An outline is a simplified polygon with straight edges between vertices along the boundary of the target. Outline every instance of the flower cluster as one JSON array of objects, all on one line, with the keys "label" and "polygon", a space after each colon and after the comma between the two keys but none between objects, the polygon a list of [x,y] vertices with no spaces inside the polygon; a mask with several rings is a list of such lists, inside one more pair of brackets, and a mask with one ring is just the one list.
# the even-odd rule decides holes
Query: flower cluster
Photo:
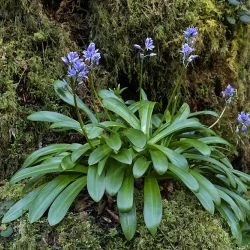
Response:
[{"label": "flower cluster", "polygon": [[194,46],[195,46],[196,37],[198,36],[198,29],[192,26],[190,27],[188,27],[184,33],[184,39],[185,41],[180,52],[183,54],[182,58],[183,64],[187,67],[189,63],[193,61],[197,56],[192,54],[195,50]]},{"label": "flower cluster", "polygon": [[225,98],[227,104],[231,103],[232,99],[232,97],[233,97],[235,93],[235,89],[229,84],[228,84],[224,91],[221,92],[223,97],[224,98]]},{"label": "flower cluster", "polygon": [[136,44],[134,44],[134,48],[140,50],[140,58],[143,59],[147,57],[157,56],[156,55],[156,53],[153,53],[152,50],[153,50],[155,46],[153,44],[153,39],[148,37],[147,39],[146,37],[145,44],[145,48],[143,49],[140,45]]},{"label": "flower cluster", "polygon": [[74,77],[77,81],[78,83],[82,81],[84,78],[88,78],[88,74],[91,69],[96,65],[99,65],[99,61],[101,57],[100,54],[96,48],[94,43],[90,43],[86,50],[82,51],[83,56],[81,58],[80,55],[76,52],[70,52],[64,57],[62,57],[62,61],[68,66],[68,76],[70,77]]},{"label": "flower cluster", "polygon": [[238,115],[237,120],[239,124],[236,129],[236,131],[237,133],[241,131],[242,133],[246,133],[248,128],[250,125],[250,114],[243,111]]}]

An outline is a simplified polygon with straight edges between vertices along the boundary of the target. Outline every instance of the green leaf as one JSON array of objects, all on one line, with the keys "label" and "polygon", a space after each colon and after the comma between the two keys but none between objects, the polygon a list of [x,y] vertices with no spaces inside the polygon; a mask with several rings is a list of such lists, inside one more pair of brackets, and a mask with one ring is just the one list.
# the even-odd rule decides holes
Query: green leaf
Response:
[{"label": "green leaf", "polygon": [[83,133],[79,122],[75,121],[62,121],[54,123],[50,126],[51,129],[55,129],[60,131],[71,130],[75,130],[80,133]]},{"label": "green leaf", "polygon": [[144,183],[144,220],[147,227],[151,233],[151,234],[155,235],[158,227],[161,221],[162,215],[162,201],[159,186],[157,181],[156,178],[152,177],[146,177]]},{"label": "green leaf", "polygon": [[35,151],[27,157],[24,163],[23,162],[22,168],[25,168],[32,165],[33,163],[41,157],[46,155],[55,154],[55,153],[58,154],[65,151],[70,150],[71,146],[71,144],[53,144],[46,147],[44,147]]},{"label": "green leaf", "polygon": [[119,212],[121,226],[124,234],[127,240],[131,240],[133,237],[136,231],[137,218],[136,217],[136,208],[134,204],[132,208],[130,211],[126,212]]},{"label": "green leaf", "polygon": [[112,127],[125,128],[126,128],[126,125],[120,122],[108,121],[103,121],[105,122],[101,122],[96,125],[96,126],[100,126],[99,125],[103,128],[104,127],[108,128]]},{"label": "green leaf", "polygon": [[66,156],[62,159],[61,165],[62,169],[66,170],[71,169],[75,167],[76,163],[72,161],[71,156],[71,154]]},{"label": "green leaf", "polygon": [[151,150],[149,151],[150,153],[153,164],[153,166],[156,172],[160,175],[161,175],[167,172],[169,163],[166,157],[161,151],[157,150]]},{"label": "green leaf", "polygon": [[134,128],[136,129],[140,129],[140,125],[139,121],[135,115],[131,112],[125,104],[117,99],[113,98],[105,98],[104,100],[103,98],[103,103],[104,107],[111,111],[115,113],[120,117],[122,118],[130,125]]},{"label": "green leaf", "polygon": [[54,201],[51,206],[48,213],[48,221],[51,226],[58,224],[65,216],[68,210],[73,202],[77,196],[86,185],[87,179],[86,181],[86,176],[79,178],[72,183],[63,190]]},{"label": "green leaf", "polygon": [[103,99],[110,98],[114,98],[122,102],[124,101],[119,97],[112,91],[104,89],[100,89],[102,90],[99,90],[98,95]]},{"label": "green leaf", "polygon": [[165,155],[167,156],[167,157],[172,163],[174,165],[184,169],[187,169],[188,165],[188,163],[185,157],[182,155],[178,153],[173,150],[163,146],[154,144],[155,145],[150,145],[154,148],[160,151]]},{"label": "green leaf", "polygon": [[156,103],[155,102],[145,101],[141,103],[140,110],[141,127],[141,131],[149,138],[150,134],[150,132],[152,125],[152,115],[154,107]]},{"label": "green leaf", "polygon": [[131,149],[124,149],[126,148],[122,149],[121,148],[120,152],[116,154],[112,154],[111,157],[120,162],[126,164],[130,165],[132,163],[133,159],[133,150]]},{"label": "green leaf", "polygon": [[44,186],[45,185],[42,185],[26,195],[21,199],[14,204],[7,212],[4,216],[2,220],[2,223],[8,223],[17,219],[22,216],[29,207],[32,202],[37,196],[41,190]]},{"label": "green leaf", "polygon": [[245,23],[249,23],[250,21],[250,15],[244,15],[240,16],[240,21],[241,21]]},{"label": "green leaf", "polygon": [[105,141],[108,146],[112,149],[117,152],[118,151],[119,151],[122,145],[122,142],[120,137],[118,133],[114,133],[109,136],[110,137],[105,138]]},{"label": "green leaf", "polygon": [[55,164],[54,163],[50,164],[41,164],[34,167],[31,167],[19,170],[11,179],[11,183],[15,183],[26,178],[40,176],[50,173],[59,172],[63,171],[62,170],[59,163]]},{"label": "green leaf", "polygon": [[0,236],[6,238],[10,237],[13,233],[14,231],[12,226],[8,226],[7,228],[1,231]]},{"label": "green leaf", "polygon": [[189,171],[178,167],[171,164],[169,164],[169,170],[185,184],[191,191],[196,192],[199,190],[199,184],[195,178],[188,172]]},{"label": "green leaf", "polygon": [[198,140],[206,144],[221,144],[230,145],[227,141],[219,137],[213,136],[209,137],[207,137],[199,138]]},{"label": "green leaf", "polygon": [[93,165],[97,163],[104,158],[109,155],[112,151],[112,149],[105,144],[105,145],[98,146],[94,151],[93,150],[89,156],[88,163],[89,165]]},{"label": "green leaf", "polygon": [[190,113],[190,108],[188,104],[187,103],[183,103],[183,105],[182,105],[174,118],[173,123],[183,120],[186,120],[188,117]]},{"label": "green leaf", "polygon": [[67,116],[56,112],[44,111],[38,111],[40,112],[36,112],[28,116],[27,119],[33,121],[51,122],[62,122],[64,121],[77,122],[77,121]]},{"label": "green leaf", "polygon": [[124,134],[128,139],[135,147],[142,148],[146,145],[146,140],[147,142],[146,135],[141,131],[136,129],[130,128],[126,130],[124,130]]},{"label": "green leaf", "polygon": [[97,166],[89,166],[87,177],[87,189],[89,194],[94,201],[99,202],[102,198],[104,194],[105,190],[105,177],[104,173],[100,176],[98,175],[98,171]]},{"label": "green leaf", "polygon": [[103,128],[98,127],[98,124],[88,124],[84,126],[85,129],[87,133],[87,135],[89,139],[93,139],[97,138],[101,136],[103,132]]},{"label": "green leaf", "polygon": [[[74,102],[74,98],[72,94],[72,91],[69,86],[65,87],[65,83],[63,81],[57,80],[56,80],[54,84],[54,88],[57,95],[65,102],[75,107]],[[79,97],[77,97],[77,104],[78,108],[82,110],[88,117],[93,123],[97,123],[98,121],[92,111],[88,108],[86,104],[83,103]]]},{"label": "green leaf", "polygon": [[221,197],[224,201],[230,205],[230,207],[233,211],[235,215],[238,219],[238,220],[245,221],[245,219],[244,215],[241,210],[238,206],[230,196],[220,189],[218,189],[218,192]]},{"label": "green leaf", "polygon": [[61,175],[46,184],[41,190],[37,196],[29,207],[29,214],[28,219],[29,217],[29,222],[32,223],[38,220],[39,220],[49,207],[54,200],[59,194],[70,182],[74,181],[77,177],[77,175],[68,175],[70,176]]},{"label": "green leaf", "polygon": [[[86,143],[74,151],[72,153],[71,158],[73,162],[75,162],[84,155],[85,155],[86,152],[90,149],[91,149],[91,145],[90,147],[89,143]],[[100,144],[100,141],[98,140],[94,140],[96,141],[91,141],[92,146],[95,147]]]},{"label": "green leaf", "polygon": [[146,160],[147,159],[143,157],[139,157],[135,162],[133,166],[133,174],[135,178],[139,178],[143,176],[146,172],[150,164],[150,162]]},{"label": "green leaf", "polygon": [[210,115],[216,117],[220,116],[218,115],[219,114],[213,111],[208,111],[204,110],[206,111],[200,111],[192,113],[189,114],[189,117],[191,117],[203,115]]},{"label": "green leaf", "polygon": [[239,222],[235,215],[232,211],[226,204],[222,204],[219,208],[218,206],[217,209],[228,224],[231,230],[233,237],[237,240],[238,244],[241,244],[242,240],[242,234]]},{"label": "green leaf", "polygon": [[200,185],[198,192],[194,192],[195,196],[197,197],[204,208],[205,209],[211,214],[214,214],[215,207],[214,206],[213,200],[210,194],[204,187]]},{"label": "green leaf", "polygon": [[105,182],[106,184],[106,190],[107,192],[110,196],[114,196],[118,192],[122,185],[125,171],[124,165],[116,161],[112,160],[107,163],[108,167],[106,174]]},{"label": "green leaf", "polygon": [[132,209],[133,205],[134,189],[134,179],[133,175],[129,172],[130,173],[127,173],[124,179],[121,187],[119,191],[118,190],[117,201],[117,206],[119,211],[122,212],[128,212]]},{"label": "green leaf", "polygon": [[188,129],[190,128],[194,129],[203,128],[203,125],[199,124],[201,123],[196,120],[192,119],[188,119],[183,121],[183,120],[173,123],[166,128],[160,132],[154,135],[148,142],[149,144],[153,144],[156,143],[162,139],[167,137],[169,135],[174,133],[178,131],[178,132],[184,129]]},{"label": "green leaf", "polygon": [[221,199],[216,187],[205,177],[197,171],[193,169],[189,171],[196,179],[198,182],[200,187],[202,186],[209,194],[217,206],[220,206],[221,202]]},{"label": "green leaf", "polygon": [[177,149],[175,150],[179,153],[181,153],[188,149],[193,147],[198,150],[201,154],[208,156],[211,154],[211,148],[207,145],[201,141],[200,140],[192,139],[183,139],[178,143],[180,147]]},{"label": "green leaf", "polygon": [[107,161],[109,158],[109,156],[108,156],[104,158],[98,162],[98,175],[101,176],[102,174]]}]

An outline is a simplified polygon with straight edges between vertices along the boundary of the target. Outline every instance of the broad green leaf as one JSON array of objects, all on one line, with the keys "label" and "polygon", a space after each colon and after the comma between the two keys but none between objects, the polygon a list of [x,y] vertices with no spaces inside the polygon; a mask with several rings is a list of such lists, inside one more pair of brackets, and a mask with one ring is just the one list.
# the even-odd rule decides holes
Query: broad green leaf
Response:
[{"label": "broad green leaf", "polygon": [[190,108],[188,104],[187,103],[183,103],[183,105],[182,105],[174,118],[173,123],[175,123],[182,120],[186,120],[188,117],[190,113]]},{"label": "broad green leaf", "polygon": [[236,182],[232,173],[233,170],[229,169],[229,168],[219,161],[211,157],[207,156],[199,155],[195,154],[191,154],[185,153],[184,156],[185,157],[189,159],[198,160],[202,162],[208,162],[212,164],[210,166],[212,167],[221,173],[225,173],[227,176],[231,184],[235,189],[236,186]]},{"label": "broad green leaf", "polygon": [[122,229],[123,232],[127,240],[131,240],[133,237],[136,231],[137,218],[136,215],[136,208],[134,204],[132,208],[130,211],[126,212],[119,212],[120,221]]},{"label": "broad green leaf", "polygon": [[38,220],[39,220],[49,207],[54,200],[59,194],[70,182],[74,181],[77,177],[77,175],[68,175],[70,176],[61,175],[46,184],[41,190],[37,196],[29,207],[29,214],[28,219],[29,217],[29,222],[32,223]]},{"label": "broad green leaf", "polygon": [[14,204],[5,214],[2,220],[2,223],[8,223],[17,219],[22,216],[29,207],[32,202],[37,196],[41,190],[44,186],[45,185],[42,185],[26,195],[21,199]]},{"label": "broad green leaf", "polygon": [[218,115],[219,114],[213,111],[208,111],[204,110],[206,111],[200,111],[192,113],[189,114],[189,117],[192,117],[202,115],[210,115],[216,117],[220,116]]},{"label": "broad green leaf", "polygon": [[120,122],[108,121],[103,121],[105,122],[101,122],[97,124],[95,125],[98,126],[100,125],[102,128],[104,127],[108,128],[111,127],[126,128],[126,125]]},{"label": "broad green leaf", "polygon": [[[64,82],[59,80],[56,80],[54,84],[54,88],[57,95],[65,102],[73,106],[75,106],[74,102],[74,98],[72,94],[72,91],[68,85],[66,87]],[[88,117],[93,123],[97,123],[98,121],[92,111],[88,108],[86,104],[83,103],[79,97],[77,97],[77,104],[78,108],[82,110]]]},{"label": "broad green leaf", "polygon": [[80,133],[83,133],[81,128],[80,123],[74,120],[72,121],[62,121],[54,123],[49,127],[52,129],[56,129],[60,131],[71,130],[75,130]]},{"label": "broad green leaf", "polygon": [[209,146],[202,142],[202,141],[194,139],[182,139],[178,144],[179,146],[180,147],[175,150],[179,153],[181,153],[188,149],[193,147],[198,150],[201,154],[209,156],[211,154],[211,150]]},{"label": "broad green leaf", "polygon": [[105,141],[108,146],[116,152],[119,151],[122,145],[122,142],[120,137],[118,133],[114,133],[109,136],[110,137],[105,138]]},{"label": "broad green leaf", "polygon": [[160,132],[154,135],[155,136],[148,141],[149,144],[153,144],[156,143],[162,139],[167,137],[167,136],[176,132],[182,131],[184,129],[188,129],[192,128],[193,129],[204,128],[204,127],[201,123],[196,120],[192,119],[189,119],[185,120],[181,120],[172,124],[168,126]]},{"label": "broad green leaf", "polygon": [[249,23],[250,21],[250,15],[244,15],[240,16],[240,21],[241,21],[245,23]]},{"label": "broad green leaf", "polygon": [[[71,158],[73,162],[75,162],[84,155],[85,155],[86,152],[90,149],[91,149],[91,145],[90,147],[89,143],[86,143],[80,147],[76,150],[72,152]],[[95,147],[100,144],[100,141],[98,140],[93,140],[95,141],[91,141],[92,146]]]},{"label": "broad green leaf", "polygon": [[153,164],[153,166],[156,172],[160,175],[161,175],[167,172],[169,163],[166,157],[161,151],[157,150],[150,150],[150,153]]},{"label": "broad green leaf", "polygon": [[55,123],[58,122],[68,121],[73,122],[77,122],[77,121],[67,116],[56,112],[44,111],[38,111],[40,112],[36,112],[28,116],[27,119],[33,121],[51,122]]},{"label": "broad green leaf", "polygon": [[200,141],[206,144],[221,144],[230,145],[227,141],[219,137],[213,136],[209,137],[205,137],[198,139]]},{"label": "broad green leaf", "polygon": [[132,163],[133,159],[133,150],[131,149],[124,149],[126,148],[122,149],[116,154],[112,154],[111,157],[120,162],[125,164],[129,164],[130,165]]},{"label": "broad green leaf", "polygon": [[221,197],[224,201],[230,205],[230,207],[234,213],[235,215],[238,219],[238,220],[245,221],[244,215],[241,210],[235,202],[230,196],[220,189],[218,189],[218,192]]},{"label": "broad green leaf", "polygon": [[58,164],[42,164],[32,167],[22,169],[17,172],[11,179],[11,183],[15,183],[26,178],[40,176],[50,173],[59,172],[63,171],[62,170],[61,166],[60,168],[60,163]]},{"label": "broad green leaf", "polygon": [[119,97],[112,91],[104,89],[100,89],[102,90],[99,90],[98,95],[103,99],[110,98],[114,98],[122,102],[123,102],[123,99]]},{"label": "broad green leaf", "polygon": [[125,104],[117,99],[113,98],[105,98],[103,101],[103,103],[104,107],[111,111],[115,113],[120,117],[122,118],[135,129],[140,129],[140,124],[138,119],[128,108]]},{"label": "broad green leaf", "polygon": [[88,170],[87,179],[87,189],[89,194],[94,201],[99,202],[102,198],[104,194],[105,190],[105,177],[104,173],[100,176],[98,175],[98,171],[97,166],[93,165],[95,166],[89,166]]},{"label": "broad green leaf", "polygon": [[234,213],[232,211],[226,204],[222,204],[219,208],[218,206],[217,209],[228,224],[231,230],[233,236],[237,241],[238,244],[241,244],[242,240],[242,234],[239,221],[236,217]]},{"label": "broad green leaf", "polygon": [[221,203],[221,199],[216,187],[205,177],[197,171],[193,169],[192,168],[189,172],[195,177],[198,182],[200,187],[202,186],[209,194],[214,202],[218,207]]},{"label": "broad green leaf", "polygon": [[71,144],[53,144],[42,148],[35,151],[27,157],[24,163],[23,162],[22,168],[25,168],[32,165],[36,160],[43,156],[53,154],[58,154],[65,151],[70,150],[71,146]]},{"label": "broad green leaf", "polygon": [[188,172],[188,170],[180,168],[171,164],[169,164],[169,170],[178,178],[192,191],[194,192],[198,192],[199,188],[199,184],[195,178]]},{"label": "broad green leaf", "polygon": [[101,136],[103,132],[103,128],[98,127],[98,125],[92,124],[88,124],[84,126],[86,130],[88,138],[90,139],[94,139],[99,137]]},{"label": "broad green leaf", "polygon": [[147,227],[151,233],[151,234],[155,235],[157,231],[157,227],[158,227],[161,221],[162,215],[162,201],[159,186],[157,181],[156,178],[152,177],[146,177],[144,183],[144,212],[143,210],[144,216],[144,220]]},{"label": "broad green leaf", "polygon": [[132,103],[132,104],[128,106],[129,110],[133,112],[134,113],[135,113],[139,110],[140,106],[140,102],[136,102]]},{"label": "broad green leaf", "polygon": [[150,164],[150,162],[146,160],[147,159],[143,157],[139,157],[135,162],[133,166],[133,174],[135,178],[139,178],[143,176],[146,172]]},{"label": "broad green leaf", "polygon": [[141,130],[149,139],[150,133],[150,132],[152,125],[152,115],[154,107],[156,103],[154,102],[153,102],[146,101],[142,102],[140,108],[140,112],[141,126]]},{"label": "broad green leaf", "polygon": [[223,191],[233,198],[239,206],[243,207],[247,213],[249,217],[250,213],[250,205],[249,201],[246,200],[236,193],[231,191],[232,190],[227,189],[227,188],[216,185],[217,188]]},{"label": "broad green leaf", "polygon": [[57,197],[52,204],[49,210],[48,215],[48,221],[51,226],[58,224],[65,216],[68,210],[73,202],[77,196],[86,185],[87,179],[86,181],[86,176],[79,178],[72,183],[63,190]]},{"label": "broad green leaf", "polygon": [[215,207],[214,206],[213,200],[210,194],[204,187],[200,185],[198,192],[194,192],[195,195],[198,199],[206,211],[207,210],[210,214],[214,214]]},{"label": "broad green leaf", "polygon": [[108,156],[104,158],[98,162],[98,175],[101,176],[105,167],[106,163],[109,158],[109,156]]},{"label": "broad green leaf", "polygon": [[107,193],[111,196],[114,196],[118,192],[121,187],[123,182],[124,176],[125,171],[124,164],[121,164],[121,163],[114,160],[110,160],[107,164],[108,167],[107,168],[105,181],[106,189]]},{"label": "broad green leaf", "polygon": [[66,170],[71,169],[75,167],[76,163],[72,161],[71,156],[72,155],[69,155],[65,156],[62,160],[61,165],[62,169]]},{"label": "broad green leaf", "polygon": [[248,183],[249,185],[250,183],[250,175],[238,170],[234,169],[232,169],[232,172],[241,178],[243,181]]},{"label": "broad green leaf", "polygon": [[159,115],[160,114],[156,114],[152,115],[152,125],[157,128],[161,125],[161,119]]},{"label": "broad green leaf", "polygon": [[105,144],[100,146],[98,146],[94,151],[93,150],[89,156],[88,163],[89,165],[93,165],[97,163],[108,155],[112,152],[112,149]]},{"label": "broad green leaf", "polygon": [[182,155],[178,153],[173,150],[163,146],[154,144],[155,145],[150,145],[154,148],[160,151],[165,155],[167,156],[167,157],[173,165],[177,166],[181,168],[186,169],[188,167],[188,163],[185,157]]},{"label": "broad green leaf", "polygon": [[119,211],[122,212],[128,212],[132,209],[133,205],[134,189],[134,178],[130,171],[124,178],[122,185],[119,191],[118,190],[117,201],[117,206]]},{"label": "broad green leaf", "polygon": [[126,130],[123,131],[125,132],[123,132],[130,142],[135,146],[139,148],[143,148],[146,144],[147,138],[146,140],[146,135],[141,131],[136,129],[130,128]]}]

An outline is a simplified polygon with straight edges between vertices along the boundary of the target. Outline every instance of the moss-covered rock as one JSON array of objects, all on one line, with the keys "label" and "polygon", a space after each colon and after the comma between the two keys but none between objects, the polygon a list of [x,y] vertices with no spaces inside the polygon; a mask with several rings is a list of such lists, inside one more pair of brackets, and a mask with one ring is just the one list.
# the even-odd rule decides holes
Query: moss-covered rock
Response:
[{"label": "moss-covered rock", "polygon": [[[138,249],[136,250],[145,249],[218,249],[236,249],[231,239],[227,229],[223,228],[223,223],[219,217],[210,215],[204,211],[192,195],[187,191],[180,189],[171,194],[170,199],[163,201],[163,220],[154,238],[144,226],[142,215],[139,215],[137,231],[135,237],[130,241],[126,241],[118,225],[114,227],[115,223],[111,223],[109,227],[103,228],[99,221],[91,216],[87,212],[69,213],[63,221],[58,226],[50,227],[44,218],[37,223],[29,224],[25,216],[10,224],[14,229],[13,235],[8,238],[0,238],[0,249],[32,249],[96,249]],[[14,199],[20,196],[21,190],[19,185],[10,185],[8,183],[0,188],[0,204],[5,200]]]}]

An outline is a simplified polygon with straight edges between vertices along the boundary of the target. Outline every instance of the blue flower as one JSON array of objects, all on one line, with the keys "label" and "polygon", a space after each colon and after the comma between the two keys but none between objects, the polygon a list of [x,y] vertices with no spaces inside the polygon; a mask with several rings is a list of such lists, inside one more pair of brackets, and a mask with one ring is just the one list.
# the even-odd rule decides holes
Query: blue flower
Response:
[{"label": "blue flower", "polygon": [[153,39],[151,38],[146,38],[145,42],[145,46],[146,50],[154,50],[152,49],[156,46],[153,45]]},{"label": "blue flower", "polygon": [[79,57],[79,56],[77,52],[70,52],[66,55],[68,56],[62,57],[62,61],[66,64],[69,65],[67,64],[71,64],[73,63],[80,58]]},{"label": "blue flower", "polygon": [[248,128],[250,125],[250,114],[243,111],[238,115],[237,120],[239,124],[236,129],[237,134],[241,129],[242,134],[243,133],[246,133]]},{"label": "blue flower", "polygon": [[135,44],[133,45],[135,49],[143,50],[142,49],[142,47],[140,46],[141,45]]},{"label": "blue flower", "polygon": [[221,92],[223,97],[223,99],[224,97],[227,103],[231,103],[232,97],[233,97],[235,93],[235,89],[229,84],[228,84],[225,90]]},{"label": "blue flower", "polygon": [[198,36],[198,31],[196,27],[192,26],[188,27],[184,33],[184,37],[186,41],[191,37],[194,38],[197,36]]},{"label": "blue flower", "polygon": [[180,51],[183,55],[183,61],[184,65],[187,58],[187,56],[189,56],[195,49],[191,47],[190,47],[188,43],[184,43],[182,46],[182,50]]},{"label": "blue flower", "polygon": [[99,65],[99,61],[101,57],[99,52],[98,52],[99,50],[95,48],[95,44],[92,42],[91,42],[86,50],[83,51],[83,56],[84,54],[85,61],[89,62],[90,65],[88,66],[92,67],[94,64]]},{"label": "blue flower", "polygon": [[79,81],[80,79],[87,78],[88,71],[87,68],[86,64],[80,59],[79,59],[75,61],[74,60],[73,64],[70,65],[68,71],[68,76],[72,77],[76,77],[78,80]]}]

